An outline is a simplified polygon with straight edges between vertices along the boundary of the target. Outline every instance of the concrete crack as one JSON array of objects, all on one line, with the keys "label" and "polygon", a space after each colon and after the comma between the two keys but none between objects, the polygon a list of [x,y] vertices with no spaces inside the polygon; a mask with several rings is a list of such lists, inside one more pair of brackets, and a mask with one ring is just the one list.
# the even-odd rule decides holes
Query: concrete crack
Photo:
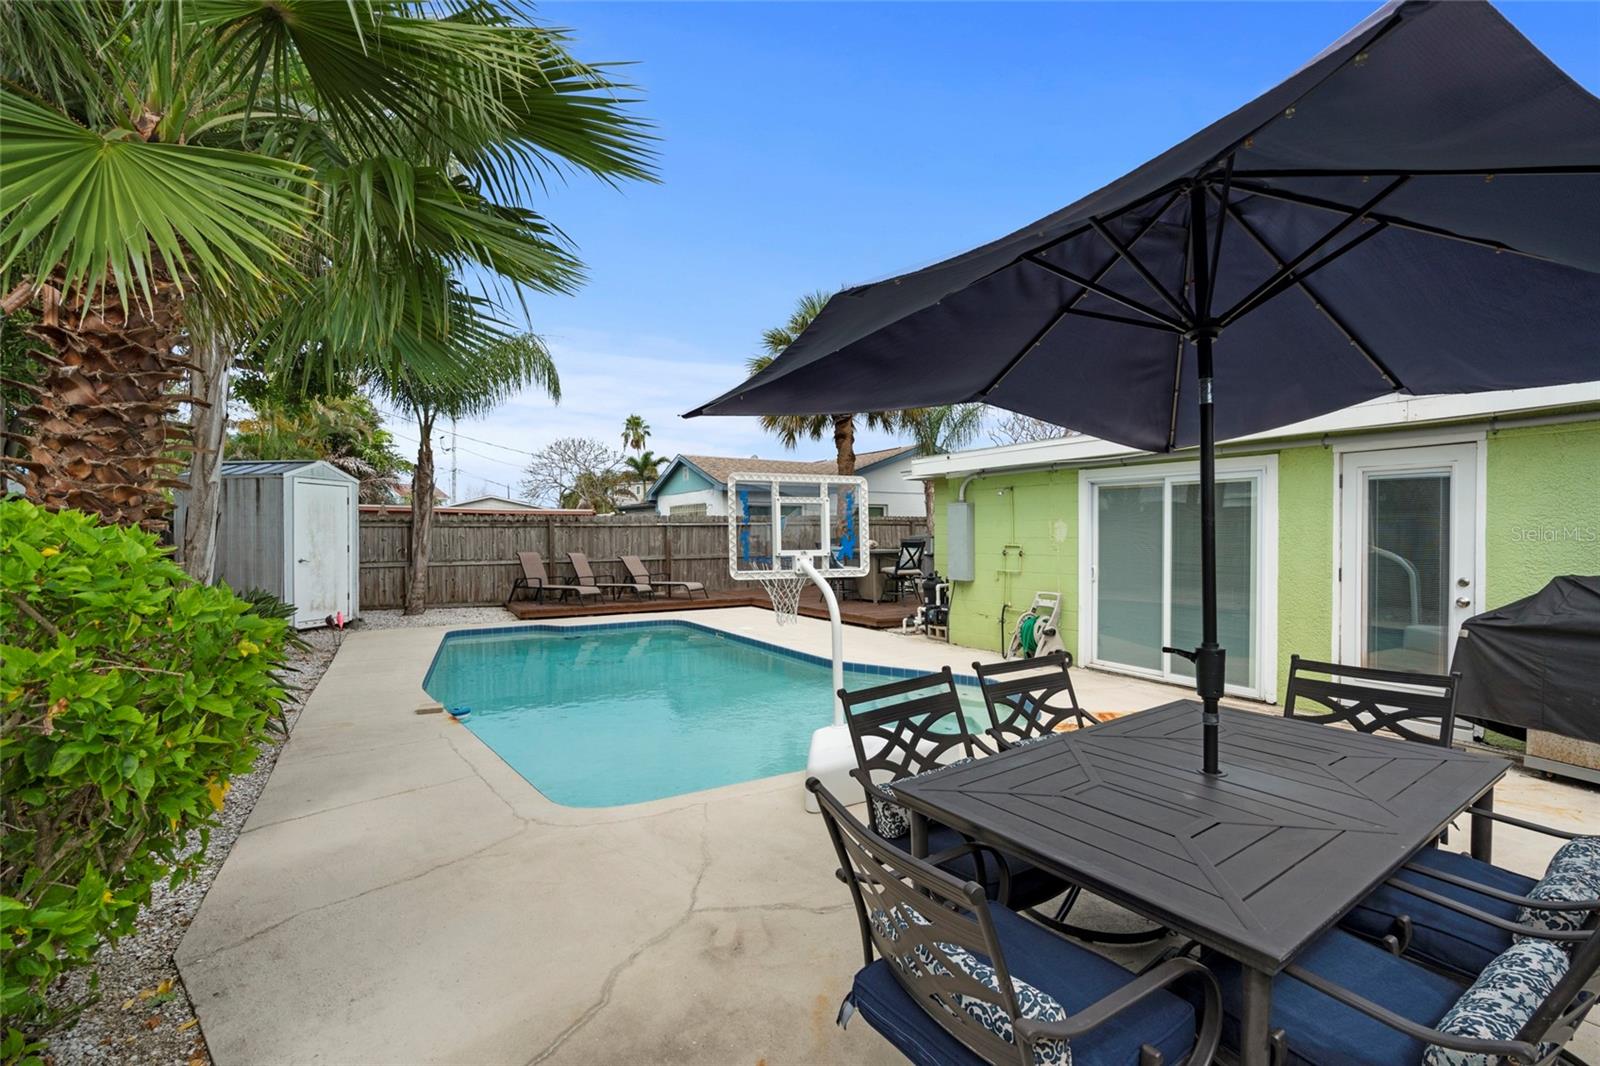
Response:
[{"label": "concrete crack", "polygon": [[647,952],[665,941],[693,919],[697,911],[698,896],[712,860],[708,829],[710,818],[709,804],[702,804],[701,855],[700,867],[690,892],[689,902],[684,912],[667,927],[647,940],[609,971],[602,985],[599,998],[576,1019],[556,1036],[551,1043],[527,1062],[526,1066],[536,1066],[552,1056],[569,1040],[597,1017],[610,1003],[616,983],[624,972]]},{"label": "concrete crack", "polygon": [[366,804],[441,787],[468,779],[466,774],[460,777],[404,789],[397,791],[316,810],[256,825],[248,825],[238,836],[242,837],[265,828],[282,825],[317,816]]},{"label": "concrete crack", "polygon": [[189,965],[197,964],[250,943],[297,919],[357,900],[381,891],[417,880],[480,855],[510,840],[526,831],[528,827],[524,825],[511,832],[462,855],[426,868],[415,873],[373,886],[356,893],[320,904],[287,916],[240,939],[187,960]]}]

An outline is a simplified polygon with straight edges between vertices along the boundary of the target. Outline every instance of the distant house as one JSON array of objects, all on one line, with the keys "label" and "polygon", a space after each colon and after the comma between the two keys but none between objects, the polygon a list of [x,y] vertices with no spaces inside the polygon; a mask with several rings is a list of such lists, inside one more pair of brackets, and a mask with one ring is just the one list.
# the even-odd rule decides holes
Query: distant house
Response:
[{"label": "distant house", "polygon": [[528,511],[541,510],[537,505],[525,501],[512,499],[506,497],[489,495],[466,500],[450,505],[455,509],[511,511]]},{"label": "distant house", "polygon": [[[413,486],[410,480],[397,480],[392,483],[392,489],[397,502],[408,504],[412,498]],[[445,503],[448,499],[448,494],[436,485],[433,491],[434,500],[436,505]]]},{"label": "distant house", "polygon": [[[667,465],[647,495],[645,504],[629,510],[654,508],[659,515],[726,515],[726,478],[735,473],[833,474],[837,468],[835,460],[797,461],[679,454]],[[925,496],[920,483],[906,479],[916,451],[908,445],[858,454],[855,475],[867,479],[869,517],[926,517]]]}]

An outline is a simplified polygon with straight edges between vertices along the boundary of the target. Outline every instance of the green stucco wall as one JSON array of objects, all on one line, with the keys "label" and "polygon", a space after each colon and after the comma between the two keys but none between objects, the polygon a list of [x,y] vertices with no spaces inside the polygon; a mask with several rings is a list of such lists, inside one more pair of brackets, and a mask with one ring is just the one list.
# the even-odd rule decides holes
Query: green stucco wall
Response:
[{"label": "green stucco wall", "polygon": [[1295,653],[1314,658],[1326,658],[1331,651],[1334,625],[1333,586],[1335,561],[1333,520],[1334,460],[1332,449],[1323,445],[1284,449],[1278,453],[1278,614],[1276,698],[1281,698],[1287,684],[1289,658]]},{"label": "green stucco wall", "polygon": [[[1485,610],[1535,592],[1557,574],[1600,574],[1600,420],[1491,431],[1483,449],[1486,491],[1485,586],[1479,602]],[[974,506],[976,580],[953,585],[951,638],[961,644],[998,650],[1001,642],[1000,611],[1007,604],[1007,627],[1038,590],[1058,590],[1063,596],[1063,638],[1075,655],[1079,650],[1078,585],[1078,471],[1069,469],[985,476],[970,483],[966,497]],[[1335,456],[1327,442],[1278,450],[1277,696],[1282,698],[1292,653],[1321,658],[1333,653]],[[937,543],[944,543],[945,504],[954,499],[959,479],[936,485]]]},{"label": "green stucco wall", "polygon": [[1487,436],[1485,606],[1494,608],[1537,591],[1553,577],[1565,574],[1600,574],[1600,421],[1505,429]]},{"label": "green stucco wall", "polygon": [[[1076,650],[1078,615],[1077,474],[1024,472],[976,480],[969,485],[966,499],[974,504],[975,580],[954,585],[952,596],[952,641],[969,646],[996,649],[1001,645],[1000,622],[1003,606],[1008,629],[1038,591],[1058,591],[1062,596],[1062,635],[1068,647]],[[955,498],[956,483],[938,485],[935,512],[936,544],[944,543],[945,504]]]}]

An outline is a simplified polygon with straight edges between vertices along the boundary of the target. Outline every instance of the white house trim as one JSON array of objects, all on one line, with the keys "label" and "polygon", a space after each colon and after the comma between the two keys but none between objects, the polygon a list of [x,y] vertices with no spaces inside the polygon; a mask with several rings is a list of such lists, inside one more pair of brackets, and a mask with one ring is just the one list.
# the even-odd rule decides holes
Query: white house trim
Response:
[{"label": "white house trim", "polygon": [[[1218,477],[1250,475],[1257,479],[1259,494],[1255,511],[1256,575],[1257,598],[1253,628],[1255,683],[1251,686],[1226,685],[1227,693],[1270,702],[1276,701],[1278,613],[1278,462],[1275,454],[1217,459]],[[1083,663],[1105,670],[1166,681],[1175,680],[1170,674],[1098,660],[1095,583],[1099,529],[1094,515],[1095,485],[1150,481],[1157,476],[1169,482],[1198,478],[1199,462],[1182,460],[1130,468],[1104,467],[1079,471],[1078,512],[1078,586],[1079,650]],[[1163,570],[1163,596],[1171,594],[1171,528],[1164,531]],[[1163,624],[1170,624],[1170,605],[1163,602]],[[1170,505],[1164,511],[1170,528]]]},{"label": "white house trim", "polygon": [[[1473,394],[1424,396],[1393,394],[1287,426],[1231,439],[1228,443],[1235,445],[1337,433],[1393,429],[1442,422],[1520,416],[1551,409],[1600,403],[1600,380],[1578,384]],[[981,449],[915,459],[911,464],[910,478],[921,479],[1026,468],[1062,467],[1153,454],[1086,435],[1068,438]]]}]

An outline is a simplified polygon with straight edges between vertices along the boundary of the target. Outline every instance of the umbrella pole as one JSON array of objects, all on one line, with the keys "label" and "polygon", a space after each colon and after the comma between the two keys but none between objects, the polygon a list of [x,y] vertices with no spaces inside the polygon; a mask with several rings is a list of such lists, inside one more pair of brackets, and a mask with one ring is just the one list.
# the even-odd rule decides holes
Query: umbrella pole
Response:
[{"label": "umbrella pole", "polygon": [[1199,479],[1201,514],[1202,640],[1194,655],[1197,692],[1203,703],[1203,773],[1219,776],[1219,701],[1224,691],[1225,653],[1218,643],[1215,475],[1215,439],[1213,389],[1213,341],[1218,331],[1210,315],[1212,283],[1210,253],[1206,232],[1206,195],[1202,184],[1197,181],[1190,191],[1191,260],[1194,276],[1194,311],[1197,324],[1192,334],[1196,346],[1199,410]]}]

